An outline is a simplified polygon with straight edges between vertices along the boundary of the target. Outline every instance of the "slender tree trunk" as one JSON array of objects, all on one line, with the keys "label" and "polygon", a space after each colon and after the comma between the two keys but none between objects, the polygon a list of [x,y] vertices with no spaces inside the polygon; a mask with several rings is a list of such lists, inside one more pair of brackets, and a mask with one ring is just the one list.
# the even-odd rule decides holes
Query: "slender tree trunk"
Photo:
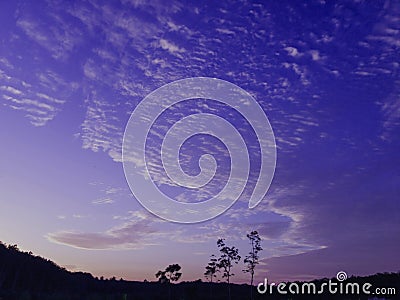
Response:
[{"label": "slender tree trunk", "polygon": [[251,296],[251,300],[255,299],[253,297],[253,284],[254,272],[251,272],[251,284],[250,286],[251,290],[251,294],[250,292]]},{"label": "slender tree trunk", "polygon": [[253,300],[253,286],[254,270],[254,259],[255,255],[254,250],[254,242],[255,241],[251,240],[252,254],[252,258],[253,264],[252,262],[251,277],[251,286],[250,284],[251,292],[251,298],[249,299]]},{"label": "slender tree trunk", "polygon": [[231,275],[231,268],[229,268],[228,273],[228,299],[231,300],[231,279],[230,281]]},{"label": "slender tree trunk", "polygon": [[231,293],[230,282],[230,278],[229,273],[227,277],[228,287],[228,299],[231,300]]},{"label": "slender tree trunk", "polygon": [[213,298],[212,293],[212,278],[214,274],[211,274],[210,289],[210,299],[212,299]]}]

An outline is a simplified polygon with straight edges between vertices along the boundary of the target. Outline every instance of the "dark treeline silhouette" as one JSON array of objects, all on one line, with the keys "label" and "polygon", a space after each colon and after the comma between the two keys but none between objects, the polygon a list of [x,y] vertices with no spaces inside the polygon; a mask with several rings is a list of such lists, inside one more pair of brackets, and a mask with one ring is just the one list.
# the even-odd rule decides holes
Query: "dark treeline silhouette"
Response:
[{"label": "dark treeline silhouette", "polygon": [[[118,280],[114,277],[110,279],[98,278],[83,272],[71,272],[47,259],[34,255],[30,252],[20,251],[16,245],[6,245],[0,242],[0,300],[48,300],[71,299],[106,300],[149,300],[186,299],[193,300],[202,299],[223,300],[227,299],[228,283],[203,282],[199,280],[192,282],[182,282],[175,284],[167,281],[163,283],[157,282],[142,282]],[[364,277],[358,277],[350,278],[352,282],[370,283],[375,287],[395,287],[397,294],[400,294],[400,273],[385,273]],[[308,295],[302,296],[288,295],[284,297],[280,295],[262,295],[257,293],[256,286],[258,282],[255,282],[254,293],[254,299],[362,299],[374,298],[361,295],[348,296],[338,295],[320,295],[315,297]],[[232,300],[249,299],[249,284],[240,285],[230,283],[231,295]],[[174,285],[169,296],[167,285]],[[398,295],[394,297],[385,297],[389,299],[400,299]],[[327,279],[313,281],[319,283]],[[212,287],[212,295],[209,294]]]}]

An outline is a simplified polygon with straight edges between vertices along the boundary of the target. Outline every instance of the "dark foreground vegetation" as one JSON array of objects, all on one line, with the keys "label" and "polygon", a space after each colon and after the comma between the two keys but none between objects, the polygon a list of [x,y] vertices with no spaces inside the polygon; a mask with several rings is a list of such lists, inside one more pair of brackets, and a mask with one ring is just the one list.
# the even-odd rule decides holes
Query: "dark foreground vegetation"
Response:
[{"label": "dark foreground vegetation", "polygon": [[[0,300],[31,300],[35,299],[46,300],[70,299],[117,300],[188,299],[192,300],[201,299],[208,299],[212,300],[227,299],[228,283],[214,283],[198,281],[172,284],[167,281],[163,283],[157,282],[137,282],[112,279],[95,278],[90,273],[76,272],[70,272],[51,261],[34,255],[30,252],[21,252],[16,245],[6,245],[0,242]],[[253,299],[400,299],[400,273],[386,273],[363,277],[351,277],[349,281],[363,283],[367,282],[376,287],[396,287],[396,296],[377,297],[361,295],[330,295],[326,293],[318,296],[306,295],[281,295],[276,293],[260,295],[254,287]],[[250,286],[246,284],[241,285],[231,284],[231,299],[249,299]],[[323,279],[313,282],[319,285],[329,279]]]}]

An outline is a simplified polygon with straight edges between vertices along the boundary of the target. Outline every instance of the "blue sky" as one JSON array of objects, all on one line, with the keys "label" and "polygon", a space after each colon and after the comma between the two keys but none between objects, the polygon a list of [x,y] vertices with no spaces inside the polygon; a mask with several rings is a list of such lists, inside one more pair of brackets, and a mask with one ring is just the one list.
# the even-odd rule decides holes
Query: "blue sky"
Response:
[{"label": "blue sky", "polygon": [[[137,280],[153,279],[156,271],[171,263],[179,262],[183,268],[183,281],[201,278],[210,254],[216,254],[216,240],[221,237],[240,248],[242,255],[248,252],[246,233],[255,229],[262,234],[264,250],[256,279],[267,277],[277,280],[305,279],[332,276],[342,270],[358,275],[399,270],[397,255],[400,250],[399,164],[400,86],[399,70],[400,24],[399,1],[302,1],[258,2],[254,1],[198,2],[122,1],[38,1],[34,2],[12,1],[0,3],[0,135],[2,143],[0,150],[0,239],[49,258],[72,270],[85,270],[99,276],[114,276]],[[220,78],[240,86],[254,97],[267,115],[275,134],[277,149],[277,165],[274,179],[267,195],[256,209],[247,209],[247,200],[258,169],[255,139],[246,123],[230,109],[208,101],[208,109],[233,120],[238,129],[249,141],[253,162],[248,188],[236,204],[223,215],[204,223],[186,225],[167,222],[148,213],[132,195],[125,180],[121,159],[122,137],[130,115],[137,105],[148,93],[172,81],[197,76]],[[154,130],[149,140],[153,160],[152,177],[180,201],[198,201],[216,191],[226,178],[226,149],[212,138],[202,137],[187,142],[182,149],[183,167],[189,174],[195,174],[198,156],[208,151],[220,159],[220,175],[204,193],[193,194],[165,185],[165,173],[157,163],[158,136],[170,122],[205,108],[205,100],[201,100],[176,106]],[[238,265],[234,281],[241,282],[248,280]]]}]

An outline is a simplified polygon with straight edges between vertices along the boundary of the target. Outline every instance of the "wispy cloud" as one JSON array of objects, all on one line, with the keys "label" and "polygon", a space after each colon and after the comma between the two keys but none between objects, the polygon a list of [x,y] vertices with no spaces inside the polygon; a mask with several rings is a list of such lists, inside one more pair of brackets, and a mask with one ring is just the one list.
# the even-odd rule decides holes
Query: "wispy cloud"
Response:
[{"label": "wispy cloud", "polygon": [[51,26],[46,25],[42,22],[40,22],[34,17],[28,16],[24,16],[17,21],[17,24],[28,37],[51,53],[51,56],[56,59],[66,60],[74,49],[82,40],[82,33],[80,28],[71,23],[67,23],[61,16],[63,16],[59,14],[50,13],[46,16],[51,20]]},{"label": "wispy cloud", "polygon": [[150,226],[150,222],[145,219],[137,219],[125,223],[120,226],[114,227],[104,232],[88,232],[66,231],[62,231],[48,234],[47,238],[53,242],[70,246],[77,248],[94,250],[107,249],[137,249],[145,247],[149,239],[149,234],[154,233],[155,229]]},{"label": "wispy cloud", "polygon": [[38,84],[33,84],[20,79],[12,75],[12,68],[10,67],[10,63],[6,64],[3,63],[3,70],[0,63],[0,90],[2,102],[5,106],[25,113],[25,115],[34,126],[44,126],[56,116],[60,111],[66,100],[53,96],[53,95],[62,91],[68,87],[70,89],[76,89],[76,84],[68,84],[55,73],[51,71],[42,72],[37,74]]},{"label": "wispy cloud", "polygon": [[396,129],[400,128],[400,81],[396,81],[393,92],[389,94],[382,104],[381,109],[384,116],[383,128],[383,132],[381,137],[385,140],[391,140],[394,133]]},{"label": "wispy cloud", "polygon": [[95,152],[101,150],[108,153],[115,161],[121,161],[122,131],[118,124],[118,118],[112,104],[109,103],[97,96],[97,94],[93,94],[86,100],[87,106],[86,117],[81,127],[82,129],[80,136],[82,140],[84,149],[90,149]]},{"label": "wispy cloud", "polygon": [[284,48],[284,49],[287,53],[289,56],[296,57],[301,57],[303,54],[300,53],[297,48],[293,47],[288,47],[290,46]]},{"label": "wispy cloud", "polygon": [[185,52],[185,50],[184,49],[179,47],[171,42],[165,39],[160,39],[160,45],[162,49],[166,50],[172,54],[174,54],[174,55],[178,53]]},{"label": "wispy cloud", "polygon": [[400,48],[400,39],[399,41],[400,34],[400,30],[398,25],[400,21],[399,15],[400,11],[399,6],[395,2],[387,1],[384,6],[381,13],[382,18],[375,25],[372,33],[366,37],[371,41],[383,42],[387,47],[387,51],[392,51]]}]

